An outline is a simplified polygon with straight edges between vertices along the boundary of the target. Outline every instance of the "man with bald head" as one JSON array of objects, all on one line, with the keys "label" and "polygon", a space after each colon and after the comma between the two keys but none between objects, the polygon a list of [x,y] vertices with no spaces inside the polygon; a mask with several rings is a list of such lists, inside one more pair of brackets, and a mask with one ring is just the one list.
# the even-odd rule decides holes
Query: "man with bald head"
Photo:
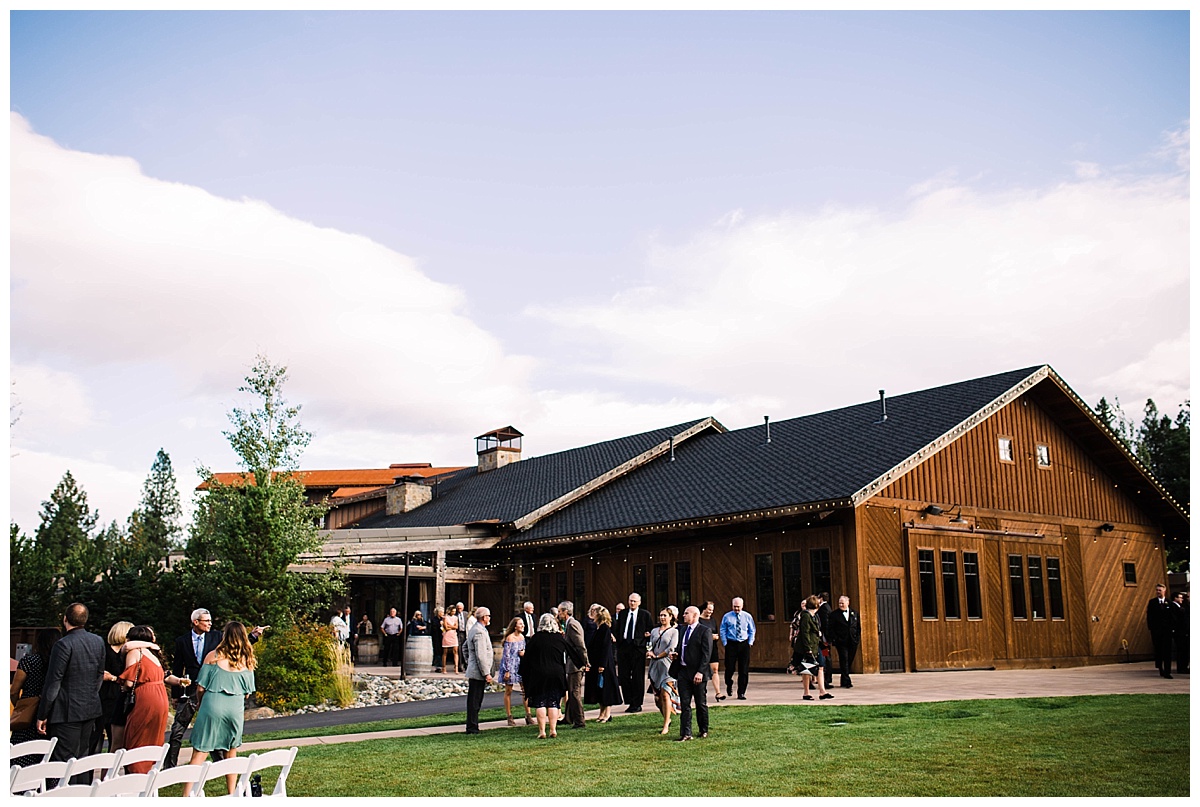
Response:
[{"label": "man with bald head", "polygon": [[636,592],[629,595],[629,607],[619,613],[614,631],[617,641],[618,678],[624,700],[627,705],[627,712],[641,712],[646,688],[646,645],[652,628],[649,613],[640,608],[641,596]]},{"label": "man with bald head", "polygon": [[722,619],[718,633],[725,650],[726,660],[725,681],[728,695],[733,696],[733,679],[735,667],[737,671],[737,698],[745,701],[748,678],[750,651],[755,639],[755,620],[744,608],[743,598],[737,597],[732,600],[732,610],[726,613]]},{"label": "man with bald head", "polygon": [[680,698],[680,742],[693,740],[691,714],[694,698],[699,736],[705,739],[708,735],[707,681],[711,673],[709,661],[712,649],[712,635],[709,629],[699,624],[700,610],[695,606],[688,606],[684,611],[682,617],[684,625],[679,629],[677,644],[671,654],[670,675],[676,679]]}]

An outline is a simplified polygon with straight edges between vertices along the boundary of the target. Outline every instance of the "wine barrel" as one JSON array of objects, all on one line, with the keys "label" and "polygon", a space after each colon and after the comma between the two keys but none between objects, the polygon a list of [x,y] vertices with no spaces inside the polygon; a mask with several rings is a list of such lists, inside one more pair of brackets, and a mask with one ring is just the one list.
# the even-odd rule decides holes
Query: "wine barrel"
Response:
[{"label": "wine barrel", "polygon": [[410,636],[406,638],[403,660],[405,676],[417,676],[431,673],[433,665],[433,648],[430,636]]},{"label": "wine barrel", "polygon": [[357,663],[364,665],[376,665],[379,661],[379,653],[380,643],[378,637],[374,636],[360,636],[357,640]]}]

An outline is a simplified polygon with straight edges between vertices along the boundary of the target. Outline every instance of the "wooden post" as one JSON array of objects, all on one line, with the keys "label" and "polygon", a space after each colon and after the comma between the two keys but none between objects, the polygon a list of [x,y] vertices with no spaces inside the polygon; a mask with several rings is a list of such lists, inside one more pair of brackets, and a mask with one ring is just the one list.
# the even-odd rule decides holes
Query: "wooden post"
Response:
[{"label": "wooden post", "polygon": [[435,584],[435,608],[445,608],[445,598],[446,566],[446,553],[444,549],[440,549],[435,552],[434,560]]}]

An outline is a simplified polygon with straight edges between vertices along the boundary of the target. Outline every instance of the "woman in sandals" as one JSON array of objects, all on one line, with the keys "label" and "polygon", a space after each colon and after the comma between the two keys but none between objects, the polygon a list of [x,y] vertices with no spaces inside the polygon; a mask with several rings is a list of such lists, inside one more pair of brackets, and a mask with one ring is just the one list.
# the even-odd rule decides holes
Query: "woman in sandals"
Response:
[{"label": "woman in sandals", "polygon": [[[502,644],[502,654],[499,666],[499,680],[504,686],[504,703],[508,726],[516,726],[512,713],[511,699],[514,687],[522,687],[522,681],[519,671],[521,657],[524,653],[526,644],[524,635],[525,625],[521,618],[513,618],[505,631]],[[525,699],[522,688],[522,701],[524,706],[526,725],[533,725],[533,720],[528,703]]]},{"label": "woman in sandals", "polygon": [[[197,690],[201,698],[191,735],[193,753],[189,764],[201,765],[211,751],[224,750],[227,758],[235,757],[237,748],[241,745],[246,696],[255,691],[254,669],[256,665],[254,653],[243,623],[231,622],[226,625],[220,644],[206,656],[196,680]],[[231,774],[226,777],[229,793],[234,794],[238,775]]]}]

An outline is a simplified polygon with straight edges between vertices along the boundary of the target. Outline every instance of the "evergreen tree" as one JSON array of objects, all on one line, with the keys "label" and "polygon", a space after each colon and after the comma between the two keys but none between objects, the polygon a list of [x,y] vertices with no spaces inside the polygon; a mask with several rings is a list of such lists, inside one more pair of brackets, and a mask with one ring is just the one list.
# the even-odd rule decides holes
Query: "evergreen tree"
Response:
[{"label": "evergreen tree", "polygon": [[148,549],[154,548],[161,560],[172,549],[179,546],[182,531],[180,522],[182,511],[177,484],[169,454],[159,448],[148,478],[144,481],[141,503],[130,519],[128,529],[131,536]]},{"label": "evergreen tree", "polygon": [[336,571],[324,574],[296,574],[287,570],[302,554],[317,551],[322,544],[316,525],[326,509],[308,502],[302,482],[292,472],[311,436],[299,423],[300,406],[290,406],[282,395],[287,370],[260,356],[239,391],[256,396],[256,406],[250,409],[234,408],[230,414],[233,430],[225,433],[244,468],[239,482],[223,485],[208,469],[200,468],[200,474],[208,482],[198,501],[187,550],[187,560],[179,566],[185,590],[199,603],[228,619],[282,627],[307,614],[314,614],[344,590],[344,579]]},{"label": "evergreen tree", "polygon": [[63,573],[71,556],[86,555],[91,535],[99,516],[90,510],[85,492],[78,485],[68,470],[47,501],[42,502],[41,523],[35,534],[37,545],[47,556],[57,572]]},{"label": "evergreen tree", "polygon": [[51,560],[33,540],[24,535],[16,523],[10,523],[10,618],[12,626],[53,626],[58,622],[55,577]]}]

